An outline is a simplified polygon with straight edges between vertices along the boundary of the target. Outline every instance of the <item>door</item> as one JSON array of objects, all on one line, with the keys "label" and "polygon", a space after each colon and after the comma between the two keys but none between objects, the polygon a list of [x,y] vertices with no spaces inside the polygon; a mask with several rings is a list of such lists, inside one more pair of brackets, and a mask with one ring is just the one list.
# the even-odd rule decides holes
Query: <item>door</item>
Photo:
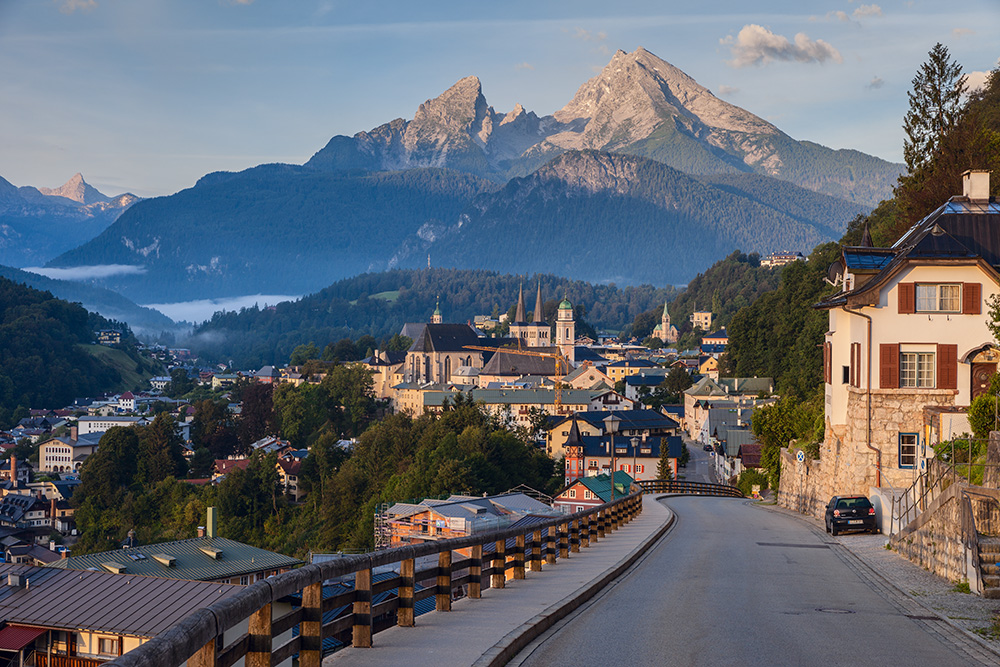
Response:
[{"label": "door", "polygon": [[988,390],[991,378],[997,371],[997,363],[973,363],[971,373],[972,381],[971,393],[972,399],[974,399]]}]

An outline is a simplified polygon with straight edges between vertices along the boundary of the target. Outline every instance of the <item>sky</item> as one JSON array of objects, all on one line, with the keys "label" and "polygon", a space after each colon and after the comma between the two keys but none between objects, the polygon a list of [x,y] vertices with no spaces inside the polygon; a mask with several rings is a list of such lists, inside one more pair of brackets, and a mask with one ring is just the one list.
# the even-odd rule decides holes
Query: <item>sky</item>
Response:
[{"label": "sky", "polygon": [[770,121],[792,137],[836,148],[852,148],[899,163],[902,153],[902,122],[912,78],[934,44],[941,41],[976,82],[997,65],[1000,47],[1000,0],[728,0],[508,1],[503,2],[288,0],[0,0],[0,175],[17,186],[57,187],[78,172],[105,194],[166,195],[191,186],[204,174],[221,170],[239,170],[267,162],[303,163],[337,134],[351,135],[400,117],[410,120],[419,104],[438,95],[463,76],[478,75],[489,105],[504,113],[518,103],[542,116],[556,111],[620,49],[630,52],[641,46],[686,72],[721,98]]}]

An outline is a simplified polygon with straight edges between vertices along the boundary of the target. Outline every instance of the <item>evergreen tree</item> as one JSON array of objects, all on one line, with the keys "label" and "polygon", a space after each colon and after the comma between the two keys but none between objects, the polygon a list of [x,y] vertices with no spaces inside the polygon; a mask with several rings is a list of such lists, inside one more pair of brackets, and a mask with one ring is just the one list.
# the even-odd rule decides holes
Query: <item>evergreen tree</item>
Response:
[{"label": "evergreen tree", "polygon": [[947,47],[938,42],[928,54],[928,60],[923,63],[912,81],[913,89],[908,94],[910,108],[904,118],[904,130],[906,134],[903,154],[909,173],[913,174],[930,161],[937,152],[944,137],[957,123],[963,108],[963,96],[967,88],[961,65],[951,60]]},{"label": "evergreen tree", "polygon": [[673,471],[671,462],[669,456],[669,447],[661,445],[660,457],[659,459],[657,473],[657,479],[669,481],[673,479]]}]

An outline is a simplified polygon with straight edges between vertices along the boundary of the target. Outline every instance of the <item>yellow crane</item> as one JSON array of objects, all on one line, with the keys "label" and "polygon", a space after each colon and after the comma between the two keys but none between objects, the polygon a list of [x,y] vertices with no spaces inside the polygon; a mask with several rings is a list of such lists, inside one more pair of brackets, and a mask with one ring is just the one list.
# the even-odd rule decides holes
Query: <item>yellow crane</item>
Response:
[{"label": "yellow crane", "polygon": [[[561,352],[552,353],[546,352],[531,351],[519,348],[491,347],[466,345],[468,346],[462,346],[466,349],[488,352],[506,352],[513,354],[555,359],[556,361],[556,372],[560,379],[569,373],[569,362]],[[555,390],[554,403],[558,412],[562,405],[562,383],[558,378],[554,382]]]}]

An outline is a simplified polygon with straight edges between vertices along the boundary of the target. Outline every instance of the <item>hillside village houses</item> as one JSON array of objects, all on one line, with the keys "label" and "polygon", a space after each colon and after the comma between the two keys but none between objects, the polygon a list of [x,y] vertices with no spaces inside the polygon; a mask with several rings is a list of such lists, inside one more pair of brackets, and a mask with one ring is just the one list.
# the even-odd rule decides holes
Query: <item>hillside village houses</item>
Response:
[{"label": "hillside village houses", "polygon": [[788,454],[783,461],[780,503],[816,515],[833,492],[869,493],[871,488],[908,488],[934,452],[930,445],[971,431],[963,412],[986,387],[1000,360],[1000,351],[988,326],[988,302],[1000,292],[1000,204],[989,198],[989,172],[972,170],[963,174],[963,191],[909,229],[891,248],[875,248],[867,234],[861,246],[845,248],[829,273],[841,290],[815,306],[829,312],[829,327],[823,347],[825,395],[825,435],[818,461],[798,463]]}]

